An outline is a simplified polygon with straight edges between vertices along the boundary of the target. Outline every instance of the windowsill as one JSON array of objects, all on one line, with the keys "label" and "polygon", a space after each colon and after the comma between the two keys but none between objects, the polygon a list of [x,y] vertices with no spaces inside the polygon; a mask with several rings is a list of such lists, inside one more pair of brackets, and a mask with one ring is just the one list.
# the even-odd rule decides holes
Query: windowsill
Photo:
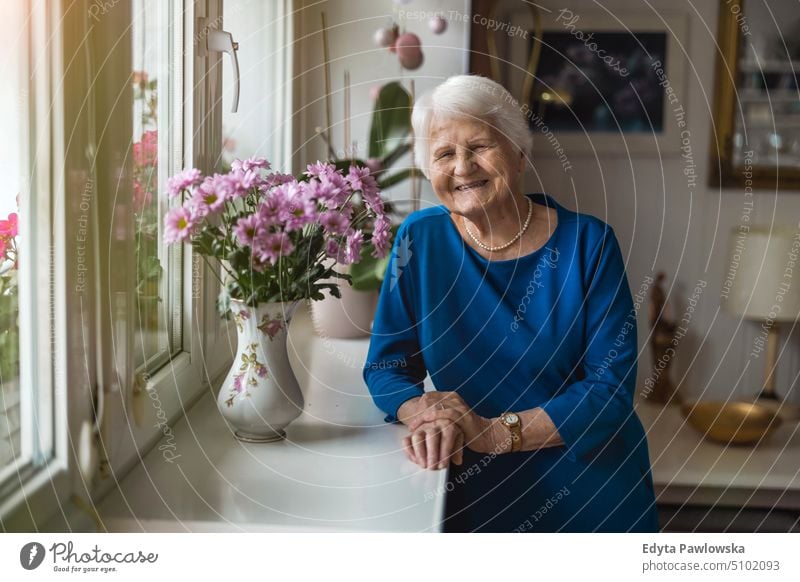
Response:
[{"label": "windowsill", "polygon": [[[384,414],[374,406],[360,374],[366,355],[369,339],[349,340],[323,339],[314,335],[308,308],[300,308],[290,326],[289,345],[290,359],[306,399],[304,413],[288,427],[286,441],[266,444],[244,444],[236,440],[218,412],[213,394],[204,395],[173,428],[173,439],[163,439],[97,508],[108,531],[440,531],[444,513],[444,486],[447,472],[422,470],[408,461],[399,446],[405,427],[383,423]],[[168,463],[158,446],[171,451],[174,461]]]}]

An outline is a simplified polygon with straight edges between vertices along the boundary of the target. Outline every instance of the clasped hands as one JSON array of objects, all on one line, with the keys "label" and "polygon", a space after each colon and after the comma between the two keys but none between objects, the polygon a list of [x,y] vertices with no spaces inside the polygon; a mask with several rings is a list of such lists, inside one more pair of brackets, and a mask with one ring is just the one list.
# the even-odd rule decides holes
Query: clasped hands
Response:
[{"label": "clasped hands", "polygon": [[426,469],[445,469],[451,461],[456,465],[462,465],[464,447],[479,453],[498,452],[498,444],[507,441],[507,429],[499,424],[499,419],[489,419],[476,414],[457,393],[436,391],[426,393],[419,397],[408,400],[399,408],[397,416],[408,427],[409,433],[403,440],[404,452],[410,461]]}]

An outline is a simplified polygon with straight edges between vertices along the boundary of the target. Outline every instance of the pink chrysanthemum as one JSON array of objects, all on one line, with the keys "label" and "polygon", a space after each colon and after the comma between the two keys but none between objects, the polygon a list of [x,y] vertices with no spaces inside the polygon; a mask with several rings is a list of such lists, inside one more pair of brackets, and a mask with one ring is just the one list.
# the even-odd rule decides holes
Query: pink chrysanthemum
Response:
[{"label": "pink chrysanthemum", "polygon": [[243,246],[252,246],[256,238],[262,236],[266,233],[266,229],[260,216],[256,214],[245,217],[239,219],[233,230],[234,235],[239,243]]},{"label": "pink chrysanthemum", "polygon": [[328,235],[343,235],[350,227],[350,221],[347,216],[338,211],[335,210],[322,212],[319,217],[319,221]]},{"label": "pink chrysanthemum", "polygon": [[380,215],[375,221],[374,227],[371,239],[371,243],[374,248],[371,255],[376,258],[381,258],[385,257],[389,250],[391,229],[391,221],[384,215]]},{"label": "pink chrysanthemum", "polygon": [[332,238],[326,239],[325,247],[325,251],[327,256],[333,258],[338,258],[340,250],[340,246],[337,240]]},{"label": "pink chrysanthemum", "polygon": [[316,163],[307,165],[307,170],[305,174],[312,177],[319,177],[324,175],[328,175],[335,172],[335,165],[325,162],[317,161]]},{"label": "pink chrysanthemum", "polygon": [[199,186],[195,189],[190,202],[193,212],[199,217],[204,217],[210,214],[216,214],[223,211],[228,194],[228,188],[226,184],[215,176],[214,178],[208,178]]},{"label": "pink chrysanthemum", "polygon": [[169,211],[165,218],[165,230],[164,239],[166,243],[182,242],[188,239],[192,234],[195,224],[195,220],[191,212],[186,207],[178,207]]},{"label": "pink chrysanthemum", "polygon": [[201,183],[202,177],[200,170],[192,168],[183,171],[173,176],[167,180],[167,190],[169,195],[173,197],[179,195],[183,190],[187,190]]},{"label": "pink chrysanthemum", "polygon": [[288,200],[284,209],[282,217],[282,221],[285,225],[285,230],[288,232],[301,229],[307,224],[314,222],[317,217],[317,207],[316,202],[301,195],[298,195]]},{"label": "pink chrysanthemum", "polygon": [[360,255],[363,242],[363,233],[359,230],[357,230],[348,235],[341,262],[344,264],[351,264],[360,260]]},{"label": "pink chrysanthemum", "polygon": [[278,233],[269,233],[264,236],[259,238],[254,242],[253,249],[254,254],[263,262],[268,261],[273,264],[277,263],[279,257],[288,255],[294,250],[294,246],[288,234],[282,232]]},{"label": "pink chrysanthemum", "polygon": [[233,197],[238,197],[242,198],[247,196],[251,188],[258,185],[259,180],[257,175],[254,171],[235,170],[220,178],[225,182],[221,182],[220,186]]},{"label": "pink chrysanthemum", "polygon": [[244,160],[237,159],[232,162],[231,167],[234,171],[238,171],[247,172],[258,169],[270,169],[271,165],[269,161],[264,158],[255,157]]}]

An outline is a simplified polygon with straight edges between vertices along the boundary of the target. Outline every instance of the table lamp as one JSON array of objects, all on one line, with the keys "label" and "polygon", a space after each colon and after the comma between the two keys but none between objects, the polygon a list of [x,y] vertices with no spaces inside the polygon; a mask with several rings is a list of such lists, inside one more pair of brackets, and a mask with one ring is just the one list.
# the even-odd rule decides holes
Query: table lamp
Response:
[{"label": "table lamp", "polygon": [[750,347],[748,358],[765,357],[764,382],[756,403],[777,413],[785,420],[800,420],[800,408],[784,401],[775,394],[775,374],[780,323],[794,322],[800,318],[800,228],[778,226],[774,227],[751,227],[749,232],[742,232],[737,226],[732,229],[729,240],[729,260],[723,284],[724,307],[733,315],[761,322],[758,334]]}]

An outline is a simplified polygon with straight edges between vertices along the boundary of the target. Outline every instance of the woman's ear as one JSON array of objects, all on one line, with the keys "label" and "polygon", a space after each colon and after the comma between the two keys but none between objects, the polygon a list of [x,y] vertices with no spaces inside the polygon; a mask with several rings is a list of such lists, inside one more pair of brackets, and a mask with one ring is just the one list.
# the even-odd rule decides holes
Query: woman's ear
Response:
[{"label": "woman's ear", "polygon": [[520,151],[519,167],[519,171],[521,174],[524,173],[525,169],[525,155],[523,151]]}]

